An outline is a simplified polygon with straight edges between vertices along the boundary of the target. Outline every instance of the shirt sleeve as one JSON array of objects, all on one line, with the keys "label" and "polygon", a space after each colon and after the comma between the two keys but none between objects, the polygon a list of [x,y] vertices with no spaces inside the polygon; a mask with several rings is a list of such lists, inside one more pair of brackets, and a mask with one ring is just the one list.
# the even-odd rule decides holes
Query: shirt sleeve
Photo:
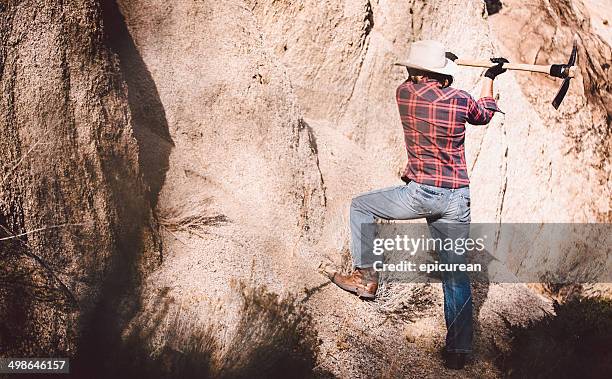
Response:
[{"label": "shirt sleeve", "polygon": [[498,107],[494,98],[490,97],[485,97],[475,100],[470,96],[468,102],[468,115],[467,120],[470,124],[475,125],[484,125],[489,123],[493,116],[495,112],[499,112],[503,113]]}]

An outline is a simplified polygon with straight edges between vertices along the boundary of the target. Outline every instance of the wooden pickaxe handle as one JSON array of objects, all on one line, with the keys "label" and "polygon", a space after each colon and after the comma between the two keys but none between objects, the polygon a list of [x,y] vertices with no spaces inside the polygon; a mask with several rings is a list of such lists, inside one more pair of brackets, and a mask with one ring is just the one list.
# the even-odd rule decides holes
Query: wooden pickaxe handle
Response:
[{"label": "wooden pickaxe handle", "polygon": [[[506,69],[513,70],[535,72],[550,74],[551,65],[537,65],[517,63],[506,63],[502,66]],[[490,61],[478,61],[466,59],[456,59],[454,62],[458,65],[462,66],[479,67],[487,68],[497,65]],[[570,67],[568,77],[575,77],[576,68],[575,66]]]}]

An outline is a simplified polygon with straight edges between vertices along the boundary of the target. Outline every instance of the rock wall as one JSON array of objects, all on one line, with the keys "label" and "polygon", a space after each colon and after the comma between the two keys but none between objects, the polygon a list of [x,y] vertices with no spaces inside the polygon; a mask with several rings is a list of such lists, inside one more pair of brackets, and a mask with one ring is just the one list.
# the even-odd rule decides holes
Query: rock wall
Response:
[{"label": "rock wall", "polygon": [[[504,3],[503,11],[491,18],[492,31],[498,38],[500,52],[514,60],[533,64],[565,63],[571,51],[573,40],[577,39],[579,48],[578,61],[580,75],[572,81],[569,93],[558,112],[550,108],[549,104],[560,86],[560,81],[533,74],[517,75],[517,82],[533,110],[542,119],[542,140],[549,145],[548,149],[543,146],[542,155],[537,159],[549,168],[542,167],[542,173],[546,173],[550,179],[544,182],[546,188],[550,188],[567,212],[566,216],[557,219],[559,210],[549,209],[555,221],[592,222],[610,222],[611,203],[610,182],[612,171],[610,167],[610,123],[612,111],[610,89],[612,74],[609,68],[612,61],[610,45],[598,34],[582,1],[542,1],[528,4],[510,1]],[[558,145],[556,152],[550,150],[550,143]],[[514,32],[521,36],[527,35],[531,38],[515,38]],[[526,140],[533,139],[528,133]],[[529,155],[534,156],[535,150]]]},{"label": "rock wall", "polygon": [[[444,342],[440,287],[423,285],[383,288],[381,302],[366,304],[331,286],[318,266],[347,266],[348,205],[354,194],[398,182],[406,159],[394,94],[406,74],[391,63],[406,54],[410,41],[436,38],[461,57],[505,55],[515,60],[542,62],[567,56],[575,28],[581,39],[580,71],[559,113],[548,104],[561,82],[525,73],[506,73],[496,81],[496,95],[506,115],[498,114],[489,126],[469,128],[466,144],[472,182],[473,221],[485,222],[580,222],[609,221],[610,204],[609,129],[609,47],[594,34],[578,1],[541,2],[527,6],[506,2],[499,13],[487,20],[483,2],[409,1],[189,1],[81,1],[68,4],[2,1],[0,27],[1,151],[4,177],[0,185],[0,221],[6,228],[0,238],[27,232],[23,238],[3,240],[1,255],[12,263],[0,269],[0,283],[23,283],[2,288],[0,315],[14,315],[0,329],[2,353],[74,351],[79,336],[81,356],[88,357],[98,349],[109,352],[108,361],[130,351],[165,363],[167,354],[184,363],[186,347],[220,370],[252,365],[279,335],[301,342],[294,325],[281,322],[297,315],[311,320],[309,341],[317,340],[317,371],[343,377],[383,375],[409,377],[434,376],[443,371],[437,352]],[[550,302],[523,285],[493,285],[476,288],[477,364],[469,367],[468,376],[499,377],[493,362],[497,347],[505,342],[506,322],[524,323],[551,310]],[[477,95],[481,70],[464,68],[454,84]],[[249,311],[229,300],[245,286],[257,288]],[[516,24],[541,39],[513,39]],[[289,295],[293,302],[280,302],[266,291]],[[255,308],[265,315],[245,321]],[[538,30],[525,21],[539,17]],[[16,312],[14,296],[25,299]],[[151,215],[152,208],[159,221],[159,230]]]},{"label": "rock wall", "polygon": [[[201,209],[205,216],[219,221],[216,226],[223,231],[206,237],[215,241],[202,241],[200,258],[217,260],[222,252],[237,276],[242,270],[251,271],[253,256],[262,257],[267,263],[255,262],[258,269],[273,282],[275,274],[265,267],[269,265],[291,266],[290,261],[294,255],[300,256],[300,240],[306,230],[316,237],[325,204],[325,195],[316,157],[317,147],[309,127],[302,119],[285,72],[262,48],[262,38],[249,11],[236,4],[222,4],[180,2],[170,7],[158,2],[131,2],[119,2],[138,49],[156,84],[168,119],[169,131],[176,147],[170,156],[169,169],[159,200],[158,211],[165,220],[174,219],[178,222],[193,209]],[[228,19],[234,17],[233,23],[206,22],[215,18]]]},{"label": "rock wall", "polygon": [[[436,371],[440,364],[430,355],[440,334],[439,291],[428,295],[432,305],[412,324],[393,323],[382,327],[379,310],[348,298],[314,270],[321,263],[339,265],[348,241],[348,203],[359,192],[398,182],[398,174],[404,164],[405,154],[394,97],[395,88],[404,78],[404,73],[390,64],[407,51],[410,40],[433,37],[445,41],[460,56],[494,55],[493,40],[480,3],[460,4],[408,2],[321,2],[310,4],[262,1],[245,3],[194,3],[120,2],[120,8],[136,46],[156,83],[168,119],[169,131],[175,146],[157,208],[165,226],[162,233],[168,254],[162,267],[148,280],[145,298],[150,299],[131,330],[143,319],[153,331],[152,351],[158,351],[162,333],[156,328],[159,293],[191,311],[198,320],[207,317],[217,300],[232,293],[227,278],[247,280],[253,285],[264,284],[275,291],[297,293],[303,297],[321,339],[320,366],[340,376],[371,374],[384,366],[387,354],[398,354],[413,368],[427,370],[422,362],[434,359]],[[502,80],[499,92],[520,94],[504,107],[518,110],[513,115],[514,130],[503,125],[508,121],[500,115],[492,125],[471,131],[469,149],[476,192],[476,218],[482,221],[543,220],[553,216],[540,209],[543,202],[565,212],[548,190],[528,192],[529,210],[504,207],[508,182],[520,177],[516,168],[509,170],[505,153],[509,145],[527,149],[521,135],[506,137],[507,131],[519,130],[531,106],[511,74]],[[548,303],[522,286],[504,286],[481,290],[479,326],[483,342],[493,335],[503,335],[504,324],[495,313],[501,306],[509,320],[522,321],[538,316]],[[230,344],[237,330],[233,320],[236,316],[231,311],[213,322],[225,326],[213,338],[221,344]],[[476,91],[480,71],[467,69],[459,77],[456,85]],[[521,161],[529,180],[541,180],[540,166]],[[418,330],[418,343],[405,348],[405,329]],[[490,368],[483,357],[483,366],[475,368],[474,375],[485,375]],[[532,304],[535,312],[522,312],[517,303]],[[509,197],[524,197],[524,187],[518,187]],[[406,375],[411,371],[397,367],[389,372]],[[370,355],[362,346],[377,348],[380,354]],[[535,113],[530,116],[542,131],[544,127]],[[549,146],[547,140],[540,138],[533,145]],[[491,347],[484,342],[477,348],[486,353]],[[194,224],[192,209],[202,217]],[[232,23],[211,22],[232,19]]]},{"label": "rock wall", "polygon": [[103,9],[99,3],[85,0],[67,3],[28,1],[2,1],[0,11],[0,159],[2,167],[0,186],[0,257],[2,264],[0,271],[0,355],[5,356],[59,356],[75,354],[77,342],[84,332],[91,332],[92,319],[98,312],[117,305],[125,293],[138,284],[142,275],[158,262],[159,255],[150,207],[139,169],[139,147],[134,135],[134,125],[128,104],[127,88],[120,71],[118,58],[109,45],[104,30]]}]

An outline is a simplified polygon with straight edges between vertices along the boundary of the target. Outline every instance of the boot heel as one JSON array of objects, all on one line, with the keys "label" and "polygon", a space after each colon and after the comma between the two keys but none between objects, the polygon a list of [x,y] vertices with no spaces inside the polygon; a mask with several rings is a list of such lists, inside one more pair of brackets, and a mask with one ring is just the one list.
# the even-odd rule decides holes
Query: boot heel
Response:
[{"label": "boot heel", "polygon": [[360,290],[362,289],[357,288],[356,291],[357,296],[362,299],[367,300],[371,300],[375,299],[376,295],[374,294],[372,294],[366,291]]}]

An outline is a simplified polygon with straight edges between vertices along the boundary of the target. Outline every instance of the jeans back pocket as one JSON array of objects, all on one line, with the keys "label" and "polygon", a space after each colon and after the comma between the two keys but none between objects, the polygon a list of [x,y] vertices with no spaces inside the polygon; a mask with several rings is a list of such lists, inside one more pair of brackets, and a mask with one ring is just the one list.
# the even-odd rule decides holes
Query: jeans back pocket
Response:
[{"label": "jeans back pocket", "polygon": [[414,194],[416,202],[416,207],[420,214],[427,216],[440,213],[442,204],[445,197],[445,193],[435,187],[415,183],[415,189]]}]

